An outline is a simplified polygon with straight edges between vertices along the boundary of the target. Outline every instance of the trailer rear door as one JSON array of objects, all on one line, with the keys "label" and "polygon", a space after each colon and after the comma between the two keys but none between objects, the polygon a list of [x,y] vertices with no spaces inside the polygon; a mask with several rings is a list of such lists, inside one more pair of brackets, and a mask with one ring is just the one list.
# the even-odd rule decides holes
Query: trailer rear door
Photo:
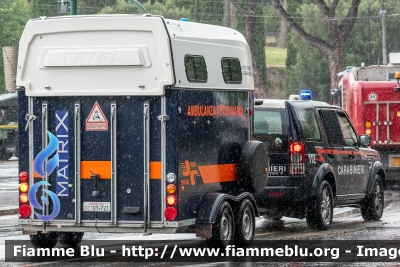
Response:
[{"label": "trailer rear door", "polygon": [[[157,117],[161,112],[161,97],[71,97],[67,98],[59,97],[30,99],[30,107],[32,114],[38,118],[33,121],[29,139],[32,143],[34,157],[48,145],[49,134],[53,134],[58,140],[58,150],[54,153],[59,155],[58,164],[54,172],[49,174],[48,181],[51,185],[50,189],[56,193],[60,201],[61,212],[54,220],[70,221],[79,224],[92,223],[97,224],[114,225],[122,223],[138,223],[143,226],[143,221],[162,222],[161,185],[161,125]],[[43,178],[35,173],[35,183]]]}]

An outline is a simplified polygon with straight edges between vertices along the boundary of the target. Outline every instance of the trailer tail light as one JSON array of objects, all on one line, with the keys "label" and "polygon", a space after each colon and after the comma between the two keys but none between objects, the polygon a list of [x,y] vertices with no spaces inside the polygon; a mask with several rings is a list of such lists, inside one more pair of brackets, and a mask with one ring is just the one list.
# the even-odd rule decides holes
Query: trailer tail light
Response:
[{"label": "trailer tail light", "polygon": [[22,218],[28,218],[30,216],[32,211],[29,205],[25,204],[21,205],[19,209],[19,213]]},{"label": "trailer tail light", "polygon": [[168,194],[175,194],[176,192],[176,186],[173,184],[169,184],[166,189]]},{"label": "trailer tail light", "polygon": [[177,217],[177,212],[176,208],[172,207],[168,207],[168,209],[167,207],[164,213],[166,219],[170,221],[173,220],[175,220]]},{"label": "trailer tail light", "polygon": [[172,195],[169,195],[167,198],[167,203],[169,206],[173,206],[176,205],[177,201],[177,200],[176,196]]},{"label": "trailer tail light", "polygon": [[29,189],[29,185],[26,183],[21,183],[19,186],[19,188],[20,192],[25,193],[27,193]]},{"label": "trailer tail light", "polygon": [[29,178],[29,176],[27,172],[24,171],[20,173],[19,176],[19,181],[22,183],[27,182]]},{"label": "trailer tail light", "polygon": [[290,174],[305,174],[305,168],[306,158],[304,146],[304,143],[295,141],[290,143]]},{"label": "trailer tail light", "polygon": [[28,195],[26,193],[22,193],[19,198],[19,201],[24,204],[28,203],[29,199],[28,201]]},{"label": "trailer tail light", "polygon": [[177,191],[176,182],[177,182],[177,178],[175,174],[173,173],[168,173],[166,177],[167,186],[166,187],[166,194],[167,192],[166,201],[167,207],[164,212],[164,215],[167,221],[176,220],[178,213],[176,207],[176,205],[178,201],[178,199],[176,195]]},{"label": "trailer tail light", "polygon": [[29,175],[26,171],[22,171],[19,175],[19,182],[20,180],[19,189],[19,202],[20,206],[19,209],[19,213],[22,218],[27,218],[31,215],[32,211],[30,206],[29,205],[29,201],[28,194],[29,188],[30,188],[28,183],[29,179]]}]

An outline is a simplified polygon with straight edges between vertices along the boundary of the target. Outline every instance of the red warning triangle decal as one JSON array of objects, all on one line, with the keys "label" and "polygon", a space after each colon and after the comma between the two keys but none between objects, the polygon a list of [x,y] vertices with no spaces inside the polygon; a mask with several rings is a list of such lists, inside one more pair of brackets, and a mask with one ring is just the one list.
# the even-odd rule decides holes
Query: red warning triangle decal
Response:
[{"label": "red warning triangle decal", "polygon": [[108,129],[108,122],[97,101],[96,101],[87,119],[86,120],[86,131],[107,131]]}]

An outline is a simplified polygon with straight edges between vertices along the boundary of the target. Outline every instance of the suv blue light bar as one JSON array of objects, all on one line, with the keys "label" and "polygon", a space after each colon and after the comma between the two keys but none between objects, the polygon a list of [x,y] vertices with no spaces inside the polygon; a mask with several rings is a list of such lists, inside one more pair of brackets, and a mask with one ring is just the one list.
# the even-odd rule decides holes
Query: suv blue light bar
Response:
[{"label": "suv blue light bar", "polygon": [[311,90],[301,90],[300,93],[300,99],[303,100],[311,100],[312,98],[312,94]]}]

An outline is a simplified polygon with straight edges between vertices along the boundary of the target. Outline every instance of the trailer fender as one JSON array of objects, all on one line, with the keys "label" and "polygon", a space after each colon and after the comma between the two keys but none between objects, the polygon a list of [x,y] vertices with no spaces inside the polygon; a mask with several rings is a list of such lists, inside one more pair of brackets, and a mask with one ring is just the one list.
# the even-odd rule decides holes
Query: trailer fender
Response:
[{"label": "trailer fender", "polygon": [[336,184],[336,174],[334,170],[330,164],[326,163],[323,163],[319,168],[314,177],[312,185],[310,195],[315,198],[318,194],[319,188],[322,182],[322,181],[327,180],[331,186],[334,197],[336,196],[336,189],[334,185]]},{"label": "trailer fender", "polygon": [[212,234],[212,226],[216,221],[217,214],[219,206],[225,201],[228,201],[231,206],[234,213],[239,209],[242,202],[246,198],[250,200],[254,208],[255,216],[259,216],[258,210],[254,198],[251,193],[245,192],[241,192],[236,195],[229,194],[220,192],[215,192],[213,193],[209,193],[204,196],[198,207],[196,222],[196,236],[201,237],[207,238],[211,238]]},{"label": "trailer fender", "polygon": [[373,186],[377,176],[378,175],[381,177],[384,188],[385,190],[385,179],[386,175],[382,164],[380,161],[376,161],[372,164],[371,165],[371,169],[370,173],[367,187],[366,192],[366,196],[367,196],[372,193]]}]

